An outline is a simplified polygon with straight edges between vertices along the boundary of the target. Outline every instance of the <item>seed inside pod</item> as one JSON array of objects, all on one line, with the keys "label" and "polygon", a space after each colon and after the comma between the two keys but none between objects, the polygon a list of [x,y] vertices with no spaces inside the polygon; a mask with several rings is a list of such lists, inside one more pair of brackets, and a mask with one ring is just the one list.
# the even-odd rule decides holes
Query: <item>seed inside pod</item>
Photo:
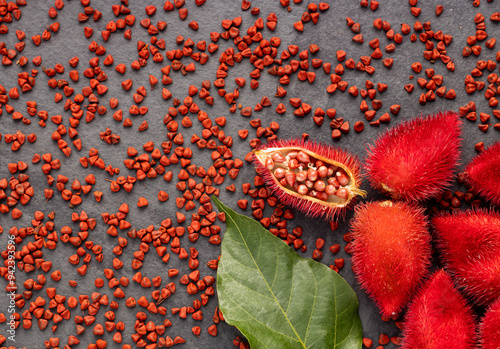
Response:
[{"label": "seed inside pod", "polygon": [[283,203],[296,208],[312,217],[322,217],[328,220],[332,220],[345,213],[345,209],[352,203],[357,195],[365,195],[364,191],[359,188],[361,184],[359,169],[359,164],[356,158],[339,148],[324,145],[309,141],[299,140],[278,141],[267,144],[254,151],[254,162],[259,173],[273,192]]}]

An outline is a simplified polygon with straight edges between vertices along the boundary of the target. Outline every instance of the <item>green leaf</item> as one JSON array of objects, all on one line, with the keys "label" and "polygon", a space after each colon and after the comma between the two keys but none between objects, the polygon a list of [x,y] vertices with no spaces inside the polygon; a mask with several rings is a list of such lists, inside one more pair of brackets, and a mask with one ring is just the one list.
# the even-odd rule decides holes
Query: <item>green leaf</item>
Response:
[{"label": "green leaf", "polygon": [[294,349],[299,348],[324,349],[328,348],[345,349],[361,348],[362,340],[362,327],[358,312],[359,303],[356,294],[343,278],[323,264],[301,257],[278,238],[262,227],[260,223],[252,219],[234,212],[214,197],[212,199],[220,211],[225,213],[227,227],[221,247],[222,251],[217,274],[217,290],[220,307],[226,322],[237,327],[248,340],[252,349],[265,348],[273,349],[280,348]]}]

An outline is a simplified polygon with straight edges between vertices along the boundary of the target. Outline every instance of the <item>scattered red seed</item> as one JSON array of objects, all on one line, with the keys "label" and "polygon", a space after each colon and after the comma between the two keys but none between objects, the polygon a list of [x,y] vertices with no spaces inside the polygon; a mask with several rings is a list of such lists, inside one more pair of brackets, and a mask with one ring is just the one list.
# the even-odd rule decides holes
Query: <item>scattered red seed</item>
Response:
[{"label": "scattered red seed", "polygon": [[[97,30],[95,25],[103,15],[89,0],[80,0],[74,21],[83,25],[78,38],[87,42],[89,61],[74,57],[65,62],[54,62],[34,53],[40,45],[60,45],[65,28],[55,21],[69,13],[68,4],[58,0],[47,11],[47,27],[28,36],[20,29],[0,43],[0,52],[6,77],[0,86],[0,116],[7,126],[0,138],[1,155],[8,160],[0,179],[0,213],[16,225],[8,232],[23,248],[16,252],[17,270],[28,273],[40,269],[59,285],[67,278],[48,252],[62,242],[77,248],[67,259],[79,275],[92,275],[94,286],[103,292],[86,294],[74,279],[67,282],[79,295],[65,298],[54,287],[44,288],[44,274],[17,285],[16,305],[21,309],[34,304],[26,313],[16,313],[15,326],[33,327],[34,315],[41,330],[50,325],[53,332],[73,317],[76,323],[75,333],[66,340],[69,347],[79,343],[79,337],[90,324],[95,335],[113,331],[112,341],[121,344],[124,325],[113,312],[125,297],[125,306],[135,310],[137,321],[131,336],[136,346],[149,348],[149,341],[162,348],[185,342],[181,337],[163,334],[172,322],[155,323],[148,314],[168,314],[162,303],[180,288],[197,297],[192,304],[175,304],[171,311],[173,317],[203,319],[202,310],[214,292],[214,276],[199,275],[199,261],[215,271],[219,260],[198,261],[198,250],[185,246],[185,234],[192,245],[201,237],[218,246],[224,215],[217,215],[208,199],[224,188],[235,197],[238,207],[249,212],[280,239],[306,253],[310,232],[287,226],[294,213],[281,205],[273,194],[264,187],[261,176],[239,187],[234,183],[245,163],[234,155],[233,142],[239,142],[237,150],[254,148],[280,137],[278,119],[289,116],[324,127],[326,113],[334,141],[357,136],[368,125],[381,128],[399,115],[404,105],[387,104],[392,92],[405,90],[422,105],[441,99],[446,104],[463,97],[459,86],[451,86],[436,64],[444,64],[448,72],[455,72],[455,60],[474,60],[475,66],[463,80],[466,94],[483,93],[488,105],[470,103],[460,108],[460,115],[470,124],[480,122],[478,128],[487,136],[500,131],[499,114],[497,108],[498,80],[496,70],[500,55],[492,52],[497,43],[480,12],[473,19],[475,27],[462,49],[462,58],[452,56],[453,36],[428,21],[394,27],[382,16],[372,21],[378,35],[364,46],[365,23],[360,16],[345,19],[354,45],[363,52],[361,57],[353,56],[351,46],[339,47],[334,60],[321,56],[319,41],[300,48],[279,35],[284,24],[278,21],[284,13],[277,11],[262,18],[259,9],[246,0],[241,1],[242,17],[224,20],[210,33],[196,17],[195,6],[203,6],[205,1],[166,0],[163,7],[164,16],[177,15],[189,29],[206,36],[197,41],[178,35],[174,46],[161,36],[168,26],[167,20],[154,20],[163,9],[148,4],[136,19],[126,0],[111,6],[114,17]],[[148,204],[149,188],[159,175],[163,184],[156,192],[159,203],[174,195],[178,211],[174,218],[167,209],[164,220],[144,227],[126,219],[130,207],[125,203],[115,212],[101,212],[102,223],[76,207],[86,207],[91,192],[91,203],[110,205],[127,192],[136,197],[139,212],[146,213],[157,208]],[[322,94],[348,93],[363,114],[344,114],[297,93],[294,83],[305,83]],[[292,25],[298,32],[309,32],[330,7],[326,2],[305,5],[298,1],[281,0],[280,5],[290,11],[302,8],[300,20]],[[165,264],[175,256],[188,260],[189,274],[170,268],[167,281],[147,273],[148,252],[157,254]],[[7,34],[22,17],[25,0],[0,3],[0,35]],[[41,195],[46,201],[64,199],[72,210],[72,217],[59,217],[32,209],[31,198]],[[114,276],[114,269],[124,273],[122,254],[133,254],[132,268],[138,270],[132,280],[152,292],[135,299],[128,294],[128,276]],[[457,208],[464,204],[481,205],[470,193],[445,193],[437,202],[440,209]],[[422,61],[403,68],[398,61],[399,46],[407,35]],[[384,69],[405,69],[416,76],[415,82],[399,86],[383,80]],[[93,231],[97,224],[104,224],[112,246],[112,258],[105,253]],[[32,169],[22,159],[40,137],[59,150],[44,149],[32,157]],[[101,152],[91,146],[98,135],[102,148],[131,141],[126,154]],[[163,125],[155,125],[152,113],[159,82],[164,112]],[[166,127],[165,138],[141,144],[130,132],[140,131],[141,140],[158,127]],[[121,52],[106,52],[107,41],[134,45],[124,61]],[[219,62],[212,81],[196,81],[207,70],[203,66],[214,58]],[[234,83],[227,79],[240,64],[252,64],[250,77],[236,75]],[[47,102],[30,100],[31,90],[49,87]],[[92,272],[107,258],[112,260],[113,269],[103,269],[107,283]],[[187,92],[165,87],[178,79],[191,79]],[[217,309],[207,333],[215,337],[222,315]],[[323,261],[323,239],[318,239],[310,256]],[[354,75],[370,74],[376,83],[355,84]],[[420,19],[421,10],[416,0],[409,0],[409,13]],[[376,0],[359,3],[372,11],[385,11]],[[63,347],[66,341],[51,337],[45,341],[45,347]],[[107,78],[109,74],[122,75],[120,92]],[[399,337],[380,336],[378,343],[399,345]],[[338,272],[344,267],[344,258],[335,258],[330,267]],[[99,338],[87,347],[103,348],[112,344]],[[267,88],[271,77],[278,85],[267,90],[267,97],[259,94],[259,87]],[[214,114],[210,106],[226,106],[230,114]],[[41,175],[47,184],[34,188],[29,181]],[[107,317],[105,323],[94,323],[100,310]],[[196,325],[191,329],[196,338],[205,327]],[[340,253],[341,245],[336,244],[328,248],[332,254]],[[492,13],[489,21],[500,22],[500,13]],[[84,316],[69,313],[79,305]],[[249,348],[241,338],[234,343],[241,348]],[[443,14],[443,5],[436,5],[435,16]],[[140,31],[147,32],[149,39],[138,40]],[[486,146],[480,141],[474,147],[479,153]],[[96,134],[91,124],[104,123]],[[372,340],[363,338],[364,347],[372,347]],[[140,240],[135,251],[127,242]],[[248,130],[243,119],[254,117]],[[258,96],[250,105],[248,94]],[[238,119],[244,123],[233,132]],[[104,291],[107,286],[113,289],[113,295]],[[340,226],[332,221],[331,231]],[[275,211],[267,215],[267,205]],[[201,153],[211,154],[200,160]]]}]

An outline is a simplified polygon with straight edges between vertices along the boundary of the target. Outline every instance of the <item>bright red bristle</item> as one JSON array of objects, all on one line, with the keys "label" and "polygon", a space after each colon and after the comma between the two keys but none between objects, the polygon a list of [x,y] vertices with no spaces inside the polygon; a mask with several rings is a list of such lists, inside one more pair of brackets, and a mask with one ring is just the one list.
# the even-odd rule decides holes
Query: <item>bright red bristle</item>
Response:
[{"label": "bright red bristle", "polygon": [[500,348],[500,298],[495,302],[493,303],[484,316],[479,326],[479,343],[481,349],[496,349]]},{"label": "bright red bristle", "polygon": [[342,165],[342,167],[349,169],[352,176],[353,185],[356,189],[351,194],[348,205],[342,206],[338,206],[326,205],[322,202],[318,200],[311,200],[306,196],[291,195],[287,191],[286,192],[273,175],[259,159],[258,157],[254,155],[254,162],[257,171],[263,178],[266,184],[280,201],[286,205],[295,208],[313,218],[322,218],[329,221],[344,217],[346,210],[352,208],[356,200],[355,195],[364,195],[365,193],[358,189],[361,184],[360,164],[357,157],[338,147],[333,146],[302,139],[292,139],[290,140],[278,140],[262,145],[255,150],[254,154],[271,149],[300,148],[315,154],[317,156]]},{"label": "bright red bristle", "polygon": [[478,155],[469,163],[465,170],[466,176],[466,181],[475,193],[477,193],[495,205],[500,206],[500,140]]},{"label": "bright red bristle", "polygon": [[434,197],[443,191],[453,178],[453,173],[457,166],[460,155],[461,133],[461,121],[456,113],[450,112],[439,113],[431,116],[422,116],[403,123],[390,129],[377,140],[374,146],[369,146],[369,154],[366,160],[366,170],[373,187],[389,194],[393,199],[411,201],[423,201]]},{"label": "bright red bristle", "polygon": [[390,317],[400,314],[423,279],[427,275],[430,262],[430,234],[427,229],[427,222],[422,208],[403,202],[395,202],[385,201],[361,204],[356,208],[354,218],[351,223],[352,249],[352,269],[362,287],[374,301],[380,309],[382,315]]},{"label": "bright red bristle", "polygon": [[453,276],[456,284],[478,305],[488,305],[500,296],[500,214],[493,211],[482,210],[478,209],[461,212],[448,213],[435,216],[432,220],[436,233],[436,242],[446,268]]},{"label": "bright red bristle", "polygon": [[403,349],[471,349],[476,347],[476,337],[473,311],[464,298],[454,287],[450,276],[443,270],[439,270],[432,275],[412,301],[406,315],[403,330]]}]

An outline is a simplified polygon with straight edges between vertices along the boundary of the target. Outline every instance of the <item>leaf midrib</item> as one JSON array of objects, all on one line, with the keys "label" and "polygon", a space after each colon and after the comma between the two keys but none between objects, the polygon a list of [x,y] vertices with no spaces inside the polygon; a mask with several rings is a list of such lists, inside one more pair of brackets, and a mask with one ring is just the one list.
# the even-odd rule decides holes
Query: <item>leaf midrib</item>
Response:
[{"label": "leaf midrib", "polygon": [[278,306],[281,311],[283,316],[286,320],[293,331],[297,338],[299,343],[301,344],[303,348],[307,349],[307,347],[300,337],[281,306],[272,290],[266,280],[254,258],[250,251],[242,233],[239,227],[234,220],[230,214],[223,208],[221,208],[229,219],[233,222],[233,224],[236,228],[242,239],[245,245],[245,247],[251,257],[253,262],[272,296],[275,302]]}]

